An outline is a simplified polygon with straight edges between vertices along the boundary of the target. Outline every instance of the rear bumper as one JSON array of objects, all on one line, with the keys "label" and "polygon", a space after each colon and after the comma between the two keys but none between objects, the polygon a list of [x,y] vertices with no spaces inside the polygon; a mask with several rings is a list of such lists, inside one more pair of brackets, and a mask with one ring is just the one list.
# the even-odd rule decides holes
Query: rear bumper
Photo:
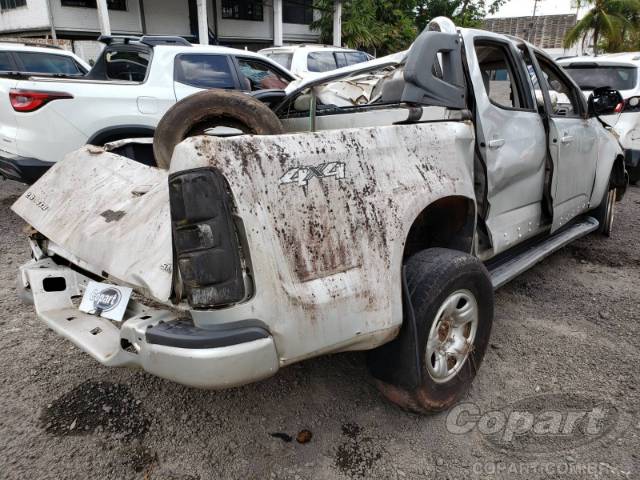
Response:
[{"label": "rear bumper", "polygon": [[23,157],[11,154],[0,150],[0,174],[8,179],[30,184],[34,183],[55,163],[42,161],[37,159]]},{"label": "rear bumper", "polygon": [[[81,295],[88,280],[85,276],[67,267],[57,265],[49,257],[38,261],[31,261],[21,267],[18,279],[19,296],[28,301],[32,300],[39,319],[57,333],[70,341],[104,365],[142,368],[151,374],[193,387],[219,389],[241,385],[272,376],[278,369],[278,359],[273,338],[260,322],[253,320],[239,321],[207,328],[199,328],[187,321],[179,319],[175,311],[152,309],[131,300],[121,324],[97,316],[84,313],[74,306],[72,299]],[[45,291],[43,280],[51,277],[63,277],[65,288],[61,291]]]}]

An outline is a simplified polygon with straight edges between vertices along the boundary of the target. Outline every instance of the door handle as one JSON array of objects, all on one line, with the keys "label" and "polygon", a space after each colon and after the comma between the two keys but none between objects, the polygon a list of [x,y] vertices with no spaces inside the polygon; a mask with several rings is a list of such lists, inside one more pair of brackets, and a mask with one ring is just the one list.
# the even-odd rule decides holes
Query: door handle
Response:
[{"label": "door handle", "polygon": [[488,142],[488,145],[490,149],[498,149],[502,147],[505,144],[505,140],[503,139],[495,139]]},{"label": "door handle", "polygon": [[561,143],[564,144],[569,144],[573,142],[574,138],[575,137],[570,135],[566,135],[561,138]]}]

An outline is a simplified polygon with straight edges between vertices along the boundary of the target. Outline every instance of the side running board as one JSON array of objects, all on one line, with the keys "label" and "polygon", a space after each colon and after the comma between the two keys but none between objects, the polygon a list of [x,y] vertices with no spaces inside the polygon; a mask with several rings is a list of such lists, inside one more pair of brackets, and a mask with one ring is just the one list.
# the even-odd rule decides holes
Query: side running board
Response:
[{"label": "side running board", "polygon": [[596,230],[600,223],[595,219],[591,217],[586,217],[585,219],[560,232],[553,235],[520,254],[496,266],[490,270],[491,279],[494,289],[498,289],[551,254],[575,240],[588,234]]}]

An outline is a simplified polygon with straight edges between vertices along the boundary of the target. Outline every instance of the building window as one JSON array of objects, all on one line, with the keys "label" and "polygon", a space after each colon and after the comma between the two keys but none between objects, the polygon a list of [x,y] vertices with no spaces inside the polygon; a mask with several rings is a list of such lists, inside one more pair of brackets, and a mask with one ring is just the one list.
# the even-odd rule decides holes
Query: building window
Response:
[{"label": "building window", "polygon": [[[67,7],[76,7],[93,8],[97,8],[96,4],[96,0],[61,0],[61,5]],[[126,0],[107,0],[107,5],[108,9],[113,10],[126,11]]]},{"label": "building window", "polygon": [[283,0],[283,23],[301,24],[308,25],[313,22],[313,0]]},{"label": "building window", "polygon": [[26,0],[0,0],[0,9],[3,10],[16,9],[14,8],[22,7],[26,6]]},{"label": "building window", "polygon": [[229,19],[246,20],[255,21],[263,21],[263,5],[262,1],[236,0],[222,0],[222,19]]}]

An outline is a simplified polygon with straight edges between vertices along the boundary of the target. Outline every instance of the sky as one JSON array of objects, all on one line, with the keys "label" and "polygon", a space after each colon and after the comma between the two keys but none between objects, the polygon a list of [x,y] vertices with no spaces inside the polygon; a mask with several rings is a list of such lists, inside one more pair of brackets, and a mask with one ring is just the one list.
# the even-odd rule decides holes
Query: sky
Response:
[{"label": "sky", "polygon": [[[535,15],[563,14],[576,12],[575,4],[575,0],[539,0]],[[493,17],[505,17],[532,16],[534,5],[534,0],[509,0]]]}]

